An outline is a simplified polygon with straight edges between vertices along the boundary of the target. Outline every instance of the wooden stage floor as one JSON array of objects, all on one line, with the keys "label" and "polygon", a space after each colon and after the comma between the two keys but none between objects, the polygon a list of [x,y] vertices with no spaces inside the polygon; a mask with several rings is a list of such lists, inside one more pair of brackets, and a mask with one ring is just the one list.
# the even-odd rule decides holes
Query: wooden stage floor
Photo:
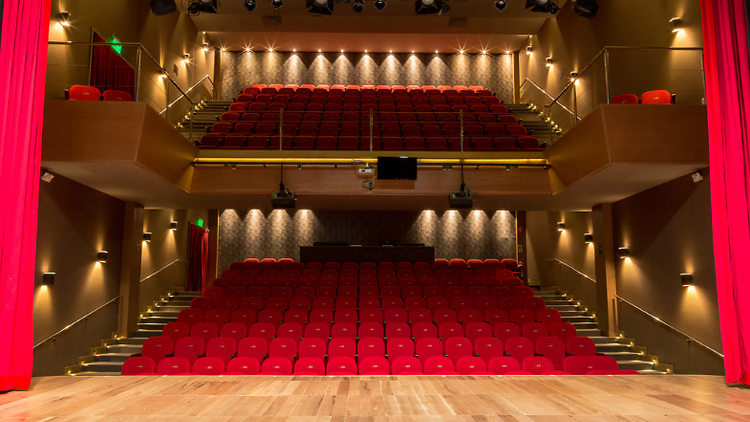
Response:
[{"label": "wooden stage floor", "polygon": [[17,421],[105,421],[109,422],[128,421],[233,421],[294,422],[321,421],[473,421],[532,421],[536,422],[609,421],[667,422],[720,421],[750,421],[750,389],[726,387],[722,376],[666,376],[496,376],[288,377],[251,376],[247,377],[51,377],[34,379],[29,392],[10,392],[0,396],[0,422]]}]

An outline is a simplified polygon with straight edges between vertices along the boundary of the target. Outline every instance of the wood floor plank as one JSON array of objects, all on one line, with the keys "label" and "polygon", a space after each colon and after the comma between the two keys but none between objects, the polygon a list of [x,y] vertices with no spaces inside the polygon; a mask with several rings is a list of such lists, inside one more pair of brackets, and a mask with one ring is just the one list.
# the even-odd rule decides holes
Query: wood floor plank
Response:
[{"label": "wood floor plank", "polygon": [[183,377],[55,377],[34,379],[29,392],[11,392],[0,396],[0,422],[143,422],[255,422],[482,422],[486,421],[515,422],[750,422],[750,390],[728,387],[720,376],[667,376],[423,376],[401,377],[397,376],[329,377],[322,376],[276,377],[269,376]]}]

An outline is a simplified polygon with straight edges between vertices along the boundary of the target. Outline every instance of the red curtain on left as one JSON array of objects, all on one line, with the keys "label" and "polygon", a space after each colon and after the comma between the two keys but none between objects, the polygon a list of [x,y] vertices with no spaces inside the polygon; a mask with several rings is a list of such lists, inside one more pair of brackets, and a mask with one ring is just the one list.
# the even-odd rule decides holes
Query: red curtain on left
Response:
[{"label": "red curtain on left", "polygon": [[33,361],[33,328],[32,315],[34,287],[38,192],[39,186],[43,112],[50,13],[50,0],[4,0],[0,41],[0,140],[0,241],[0,391],[29,388]]},{"label": "red curtain on left", "polygon": [[187,291],[201,291],[205,286],[207,276],[208,262],[209,236],[209,231],[190,223],[189,255],[188,282]]},{"label": "red curtain on left", "polygon": [[[127,92],[134,97],[135,71],[111,46],[93,46],[92,51],[91,74],[90,85],[98,88],[102,93],[106,90],[115,90]],[[95,32],[94,37],[94,42],[105,42],[107,41]]]}]

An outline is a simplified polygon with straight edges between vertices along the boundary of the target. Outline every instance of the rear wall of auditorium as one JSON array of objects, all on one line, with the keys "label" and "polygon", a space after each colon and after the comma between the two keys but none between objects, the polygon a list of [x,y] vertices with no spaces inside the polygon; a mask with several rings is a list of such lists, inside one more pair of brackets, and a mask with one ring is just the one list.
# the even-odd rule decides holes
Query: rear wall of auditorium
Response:
[{"label": "rear wall of auditorium", "polygon": [[256,83],[325,84],[422,85],[427,84],[468,85],[481,85],[491,90],[503,101],[513,102],[513,55],[423,54],[404,54],[364,53],[341,54],[337,53],[241,52],[223,52],[222,57],[222,98],[227,100],[237,97],[243,89]]},{"label": "rear wall of auditorium", "polygon": [[289,257],[299,260],[299,246],[310,246],[315,242],[345,242],[358,245],[376,245],[380,242],[390,241],[400,243],[421,243],[435,247],[436,258],[515,258],[516,232],[514,212],[501,210],[495,211],[470,210],[464,211],[348,211],[274,210],[269,213],[257,209],[248,211],[242,210],[224,210],[220,217],[219,244],[219,271],[227,269],[232,262],[239,262],[248,257],[269,257],[276,258]]}]

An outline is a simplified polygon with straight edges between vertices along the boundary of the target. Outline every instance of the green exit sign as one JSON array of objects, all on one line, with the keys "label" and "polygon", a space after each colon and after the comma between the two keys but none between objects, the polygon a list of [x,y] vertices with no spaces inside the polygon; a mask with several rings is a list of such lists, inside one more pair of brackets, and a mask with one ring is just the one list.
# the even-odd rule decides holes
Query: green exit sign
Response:
[{"label": "green exit sign", "polygon": [[117,38],[113,36],[111,40],[107,41],[111,44],[113,44],[112,47],[118,54],[121,54],[123,49],[123,46],[122,46]]},{"label": "green exit sign", "polygon": [[204,223],[205,222],[201,219],[199,219],[196,221],[196,225],[199,227],[203,227]]}]

